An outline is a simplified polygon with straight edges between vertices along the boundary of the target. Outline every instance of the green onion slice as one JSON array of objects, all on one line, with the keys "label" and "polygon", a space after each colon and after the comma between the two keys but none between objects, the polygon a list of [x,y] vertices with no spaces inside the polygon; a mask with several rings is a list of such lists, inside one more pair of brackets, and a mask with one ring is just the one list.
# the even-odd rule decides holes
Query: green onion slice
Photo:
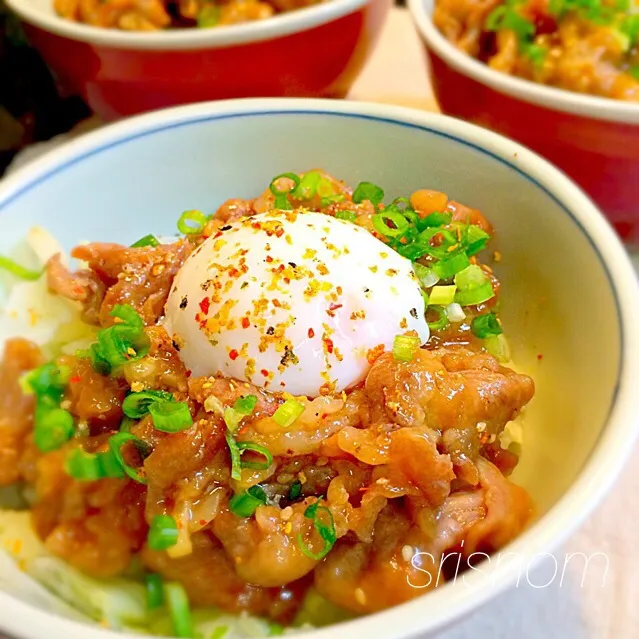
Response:
[{"label": "green onion slice", "polygon": [[474,289],[486,283],[490,283],[490,280],[483,270],[477,265],[471,265],[456,274],[454,280],[457,287],[460,291],[465,291]]},{"label": "green onion slice", "polygon": [[132,243],[131,248],[156,247],[160,245],[160,243],[154,235],[150,234],[141,238],[133,244]]},{"label": "green onion slice", "polygon": [[[241,468],[246,468],[258,470],[266,470],[273,464],[273,457],[269,450],[263,446],[250,442],[236,442],[236,444],[240,454],[240,463]],[[241,456],[244,451],[250,451],[255,453],[264,457],[264,461],[261,462],[244,460]]]},{"label": "green onion slice", "polygon": [[241,415],[247,416],[252,414],[257,404],[258,399],[256,395],[249,395],[238,398],[233,405],[233,410],[234,410]]},{"label": "green onion slice", "polygon": [[397,335],[394,340],[392,352],[395,359],[401,362],[409,362],[413,360],[415,355],[419,349],[421,342],[420,338],[417,336],[401,335]]},{"label": "green onion slice", "polygon": [[279,406],[273,415],[273,420],[280,426],[284,428],[288,428],[292,426],[302,414],[305,409],[304,405],[297,401],[298,400],[289,399]]},{"label": "green onion slice", "polygon": [[183,212],[178,221],[177,226],[180,233],[187,235],[192,235],[201,234],[208,221],[207,216],[202,212],[198,210],[188,210]]},{"label": "green onion slice", "polygon": [[[462,248],[455,234],[447,229],[437,227],[433,228],[428,228],[421,232],[419,236],[420,243],[424,245],[426,252],[430,255],[439,259],[445,259],[449,258],[457,251],[461,251]],[[440,243],[436,246],[432,244],[432,240],[437,238]]]},{"label": "green onion slice", "polygon": [[385,210],[372,216],[373,227],[382,235],[391,238],[397,238],[403,236],[409,228],[408,220],[399,212]]},{"label": "green onion slice", "polygon": [[[291,210],[292,207],[288,199],[289,194],[292,196],[300,184],[301,181],[298,175],[291,173],[283,173],[273,178],[268,188],[275,197],[274,208],[282,210]],[[286,178],[293,182],[293,187],[281,189],[278,186],[279,179]]]},{"label": "green onion slice", "polygon": [[74,448],[68,456],[65,463],[65,470],[70,476],[79,481],[94,481],[105,478],[123,478],[125,474],[119,463],[111,451],[94,454],[89,453],[79,448]]},{"label": "green onion slice", "polygon": [[375,206],[379,205],[384,200],[384,190],[379,186],[369,182],[361,182],[356,188],[352,196],[353,202],[360,203],[366,200],[370,201]]},{"label": "green onion slice", "polygon": [[462,232],[463,243],[465,247],[466,253],[470,258],[475,255],[485,248],[491,236],[481,228],[475,225],[467,225]]},{"label": "green onion slice", "polygon": [[169,515],[164,514],[154,516],[150,526],[147,541],[149,546],[152,550],[159,551],[165,550],[175,545],[178,540],[179,532],[177,524],[174,518]]},{"label": "green onion slice", "polygon": [[5,256],[0,255],[0,268],[7,271],[20,279],[28,281],[34,281],[39,279],[44,272],[44,269],[37,271],[29,269],[19,264],[13,260]]},{"label": "green onion slice", "polygon": [[291,484],[289,489],[288,498],[291,501],[295,501],[301,496],[302,492],[302,485],[301,481],[297,480]]},{"label": "green onion slice", "polygon": [[436,318],[435,320],[429,321],[427,322],[430,330],[435,331],[443,330],[449,325],[449,321],[447,316],[445,307],[441,306],[428,306],[428,314],[435,314]]},{"label": "green onion slice", "polygon": [[495,293],[490,282],[487,282],[482,285],[473,289],[464,291],[458,291],[455,296],[455,301],[463,306],[472,306],[481,304],[486,302],[494,297]]},{"label": "green onion slice", "polygon": [[194,637],[195,633],[188,597],[183,586],[176,582],[165,583],[163,590],[164,592],[164,598],[167,604],[173,627],[173,632],[176,637],[189,639]]},{"label": "green onion slice", "polygon": [[131,392],[124,400],[122,404],[123,411],[126,416],[133,419],[139,419],[148,414],[151,404],[160,401],[169,402],[174,401],[173,395],[165,391],[158,390],[156,391],[152,391]]},{"label": "green onion slice", "polygon": [[203,7],[197,16],[197,24],[198,28],[208,28],[215,27],[219,23],[220,13],[220,7],[214,4],[208,4]]},{"label": "green onion slice", "polygon": [[163,432],[174,433],[180,432],[192,426],[193,421],[188,404],[184,402],[168,401],[157,401],[150,404],[148,409],[153,421],[155,429]]},{"label": "green onion slice", "polygon": [[421,224],[424,228],[433,227],[440,227],[449,225],[452,221],[452,214],[447,212],[434,212],[421,219]]},{"label": "green onion slice", "polygon": [[228,430],[225,435],[231,459],[231,478],[237,480],[241,480],[241,458],[240,451],[235,440],[230,432]]},{"label": "green onion slice", "polygon": [[457,273],[468,267],[470,263],[467,253],[462,251],[448,258],[440,260],[433,265],[433,269],[441,279],[450,279]]},{"label": "green onion slice", "polygon": [[482,315],[478,316],[473,319],[471,325],[471,332],[477,337],[483,339],[495,335],[499,335],[503,333],[503,330],[494,312]]},{"label": "green onion slice", "polygon": [[110,450],[126,475],[138,483],[145,484],[147,483],[146,479],[143,474],[143,469],[137,469],[127,464],[124,459],[122,453],[122,446],[131,441],[138,451],[143,450],[148,450],[148,444],[131,433],[121,432],[110,437],[108,441]]},{"label": "green onion slice", "polygon": [[457,289],[456,285],[441,285],[435,286],[430,290],[429,297],[429,305],[446,306],[455,300],[455,294]]},{"label": "green onion slice", "polygon": [[35,414],[34,441],[39,450],[43,452],[48,452],[59,449],[62,445],[72,438],[75,432],[73,416],[67,411],[61,408],[51,408],[48,402],[38,401]]},{"label": "green onion slice", "polygon": [[337,211],[334,216],[337,219],[347,221],[352,223],[356,221],[358,216],[355,212],[351,211]]},{"label": "green onion slice", "polygon": [[329,508],[324,506],[320,506],[319,500],[306,508],[304,515],[305,517],[313,520],[314,528],[324,541],[324,546],[319,553],[314,553],[305,543],[300,533],[298,533],[297,538],[300,549],[305,555],[314,560],[318,561],[324,558],[330,551],[333,547],[337,539],[333,516]]},{"label": "green onion slice", "polygon": [[[291,194],[296,198],[300,200],[311,200],[317,193],[322,177],[320,173],[316,171],[309,171],[303,176],[301,178]],[[275,194],[271,188],[271,191],[275,196],[282,194],[276,191]]]},{"label": "green onion slice", "polygon": [[266,494],[261,486],[256,485],[249,488],[246,492],[239,494],[233,496],[229,503],[230,510],[239,517],[248,518],[254,514],[258,507],[267,503],[267,498]]},{"label": "green onion slice", "polygon": [[439,281],[440,277],[434,269],[422,265],[418,263],[414,263],[413,268],[417,277],[424,288],[430,288],[435,285]]},{"label": "green onion slice", "polygon": [[145,577],[145,581],[147,600],[147,606],[149,610],[154,610],[161,607],[164,603],[163,582],[162,577],[157,574],[147,574]]}]

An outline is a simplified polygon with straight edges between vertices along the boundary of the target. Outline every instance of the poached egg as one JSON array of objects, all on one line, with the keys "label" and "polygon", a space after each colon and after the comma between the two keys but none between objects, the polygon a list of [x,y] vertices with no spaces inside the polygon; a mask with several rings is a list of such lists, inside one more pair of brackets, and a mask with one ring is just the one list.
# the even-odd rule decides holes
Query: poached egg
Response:
[{"label": "poached egg", "polygon": [[166,327],[180,351],[180,357],[193,376],[211,376],[219,373],[271,390],[312,397],[341,391],[363,380],[371,365],[372,353],[392,348],[395,336],[414,330],[423,345],[429,338],[424,301],[410,262],[358,225],[316,212],[274,211],[230,222],[198,247],[178,272],[166,305]]}]

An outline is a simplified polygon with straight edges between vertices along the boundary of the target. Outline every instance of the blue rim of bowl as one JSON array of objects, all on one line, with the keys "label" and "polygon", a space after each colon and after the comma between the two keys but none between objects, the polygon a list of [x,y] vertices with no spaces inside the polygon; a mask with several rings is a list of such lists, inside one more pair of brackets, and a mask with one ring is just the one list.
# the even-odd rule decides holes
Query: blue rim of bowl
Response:
[{"label": "blue rim of bowl", "polygon": [[[99,145],[85,152],[78,153],[63,163],[36,176],[4,199],[0,187],[0,217],[5,207],[27,192],[83,160],[115,147],[122,146],[132,141],[169,130],[215,121],[253,117],[276,116],[325,116],[365,120],[415,129],[453,141],[485,155],[514,171],[540,189],[559,206],[585,237],[595,254],[604,272],[613,296],[619,328],[619,361],[613,393],[605,420],[606,424],[615,410],[624,373],[624,352],[627,330],[615,281],[601,252],[591,235],[582,223],[560,199],[537,179],[499,154],[454,134],[424,125],[396,118],[347,111],[320,109],[273,109],[194,116],[186,116],[183,120],[158,124]],[[512,584],[512,577],[508,577],[496,586],[492,584],[471,603],[461,600],[457,605],[457,614],[450,613],[438,620],[436,624],[424,629],[403,629],[397,637],[406,638],[418,631],[435,632],[463,614],[470,612],[491,596],[496,595]],[[343,630],[350,636],[349,627],[370,620],[395,612],[407,611],[414,604],[420,601],[422,596],[413,600],[364,617],[335,624],[304,634],[311,639],[326,639],[330,636],[326,630]],[[605,434],[605,428],[599,434],[588,457],[571,485],[547,513],[524,532],[522,536],[532,532],[538,523],[549,517],[565,499],[569,491],[581,478],[594,453]],[[468,129],[484,131],[494,139],[505,139],[500,135],[486,131],[474,125],[463,123]],[[129,637],[118,632],[100,630],[100,635],[108,638]],[[548,166],[552,166],[532,152],[512,142],[507,142],[541,161]],[[165,113],[176,113],[193,107],[166,109]],[[590,509],[582,505],[579,515],[583,517]],[[227,104],[247,103],[251,100],[227,101]],[[303,100],[320,104],[330,102],[325,100]],[[600,213],[601,220],[613,235],[611,228]],[[128,121],[142,121],[149,115],[138,117]],[[435,116],[444,121],[458,121],[442,116]],[[25,169],[19,169],[14,179],[19,178],[19,174],[26,173]],[[572,185],[571,181],[555,168],[554,170]],[[408,113],[410,109],[392,108],[397,111]],[[509,576],[505,564],[501,574]],[[115,124],[105,128],[118,128],[122,124]],[[426,597],[434,597],[436,592],[426,593]],[[600,495],[608,489],[599,487]],[[437,590],[447,590],[446,583]],[[97,135],[99,131],[84,137]],[[55,151],[47,153],[50,158]],[[612,482],[606,484],[609,489]]]}]

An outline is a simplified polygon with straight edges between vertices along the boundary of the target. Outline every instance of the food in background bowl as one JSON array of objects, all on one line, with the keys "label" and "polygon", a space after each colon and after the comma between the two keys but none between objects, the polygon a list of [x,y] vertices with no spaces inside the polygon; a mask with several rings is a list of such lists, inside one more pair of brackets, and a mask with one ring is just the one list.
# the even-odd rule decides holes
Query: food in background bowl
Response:
[{"label": "food in background bowl", "polygon": [[207,28],[265,19],[274,15],[316,4],[323,0],[231,0],[220,2],[205,0],[129,0],[125,2],[118,0],[55,0],[54,5],[58,14],[65,18],[95,26],[133,31],[151,31],[168,28],[183,28],[194,27]]},{"label": "food in background bowl", "polygon": [[[497,550],[521,533],[532,515],[529,495],[506,478],[516,465],[521,426],[508,427],[534,395],[533,379],[503,365],[511,358],[498,316],[500,285],[491,267],[479,259],[494,231],[482,214],[433,190],[419,190],[384,205],[384,190],[365,181],[354,189],[321,171],[278,175],[260,197],[225,201],[212,217],[191,209],[178,219],[179,239],[163,240],[149,234],[130,246],[89,242],[71,251],[84,265],[72,272],[42,230],[32,232],[31,243],[47,259],[45,275],[0,257],[0,266],[29,282],[14,285],[7,306],[30,305],[29,294],[52,301],[44,319],[33,309],[31,332],[40,338],[39,324],[44,321],[53,335],[41,348],[24,338],[7,340],[1,371],[2,484],[26,483],[34,529],[50,553],[69,563],[56,566],[63,579],[47,581],[68,602],[114,626],[134,626],[161,632],[161,607],[166,605],[174,636],[195,636],[190,606],[248,613],[285,625],[297,620],[309,589],[352,615],[375,612],[419,596],[445,581],[446,558]],[[120,579],[121,608],[104,610],[106,598],[92,608],[67,585],[77,570],[97,579]],[[132,564],[146,583],[148,607],[131,593]],[[223,623],[209,616],[204,622],[221,637]]]},{"label": "food in background bowl", "polygon": [[609,1],[603,0],[553,0],[540,2],[536,0],[492,0],[486,3],[475,0],[436,0],[433,22],[446,37],[463,51],[481,60],[497,71],[573,91],[607,97],[639,102],[639,7],[634,0]]}]

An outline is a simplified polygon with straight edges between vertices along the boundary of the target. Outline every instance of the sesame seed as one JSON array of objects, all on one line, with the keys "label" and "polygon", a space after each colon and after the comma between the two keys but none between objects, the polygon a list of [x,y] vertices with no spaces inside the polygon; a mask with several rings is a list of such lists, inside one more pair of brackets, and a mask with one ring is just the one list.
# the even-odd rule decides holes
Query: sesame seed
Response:
[{"label": "sesame seed", "polygon": [[401,552],[402,552],[402,556],[404,560],[404,561],[409,562],[411,561],[414,555],[414,550],[412,546],[408,545],[404,545]]},{"label": "sesame seed", "polygon": [[366,595],[362,589],[357,587],[354,591],[354,595],[357,602],[358,603],[363,606],[366,604]]}]

